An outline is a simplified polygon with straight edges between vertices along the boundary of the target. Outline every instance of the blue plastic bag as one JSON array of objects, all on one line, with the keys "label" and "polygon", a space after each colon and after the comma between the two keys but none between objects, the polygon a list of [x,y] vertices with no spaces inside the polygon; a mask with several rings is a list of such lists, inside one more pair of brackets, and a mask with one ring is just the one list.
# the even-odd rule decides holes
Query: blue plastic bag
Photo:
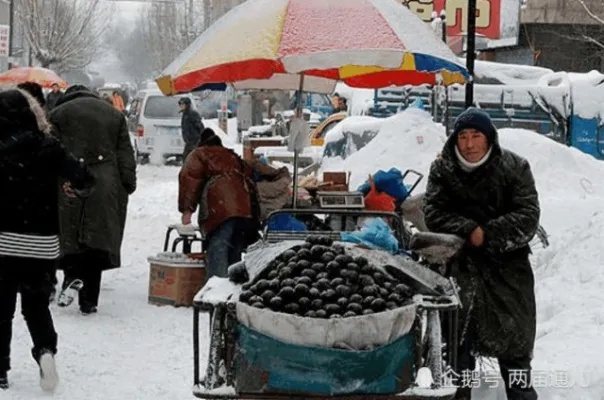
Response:
[{"label": "blue plastic bag", "polygon": [[307,231],[305,224],[295,218],[289,214],[278,214],[271,217],[268,222],[268,229],[272,231]]},{"label": "blue plastic bag", "polygon": [[[394,198],[397,201],[404,201],[409,196],[408,187],[404,184],[402,172],[396,168],[391,168],[388,172],[380,170],[373,175],[374,185],[379,192],[383,192]],[[357,190],[365,195],[370,191],[370,186],[369,182],[364,182]]]},{"label": "blue plastic bag", "polygon": [[341,241],[362,244],[370,248],[383,249],[395,253],[399,250],[398,240],[397,240],[388,224],[381,218],[371,218],[364,221],[363,227],[360,231],[348,232],[341,232]]},{"label": "blue plastic bag", "polygon": [[[261,175],[258,171],[254,170],[253,173],[253,178],[252,178],[254,182],[259,182],[262,180],[262,176]],[[263,155],[261,155],[259,159],[259,162],[264,165],[269,165],[268,159]]]},{"label": "blue plastic bag", "polygon": [[425,110],[425,108],[423,100],[419,97],[418,97],[408,106],[411,108],[417,108],[421,110]]}]

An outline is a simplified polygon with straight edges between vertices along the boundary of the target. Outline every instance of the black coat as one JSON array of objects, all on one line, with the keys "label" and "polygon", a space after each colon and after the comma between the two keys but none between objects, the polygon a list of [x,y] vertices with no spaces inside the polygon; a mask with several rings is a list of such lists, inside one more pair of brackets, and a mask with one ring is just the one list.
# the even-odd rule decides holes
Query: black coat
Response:
[{"label": "black coat", "polygon": [[61,195],[59,204],[62,233],[61,239],[63,248],[66,254],[76,254],[87,248],[109,252],[111,262],[106,268],[115,268],[121,265],[121,248],[127,213],[128,195],[136,190],[136,162],[124,115],[94,94],[87,92],[75,92],[62,98],[50,115],[50,119],[57,133],[67,148],[82,162],[87,165],[95,176],[97,181],[94,192],[85,200],[71,199]]},{"label": "black coat", "polygon": [[181,125],[182,135],[185,144],[192,146],[196,146],[199,142],[201,133],[204,128],[201,118],[200,114],[195,110],[189,108],[182,113]]},{"label": "black coat", "polygon": [[70,181],[75,189],[86,191],[90,189],[94,183],[94,178],[85,166],[77,161],[56,138],[39,132],[22,132],[0,136],[0,207],[2,214],[0,221],[0,231],[5,232],[50,236],[59,234],[58,199],[60,187],[59,182],[60,177]]},{"label": "black coat", "polygon": [[64,95],[60,92],[54,93],[55,92],[51,92],[47,95],[46,102],[46,107],[48,111],[50,111],[55,108],[55,107],[62,97]]},{"label": "black coat", "polygon": [[517,154],[501,149],[496,131],[490,159],[471,173],[463,171],[459,165],[454,150],[456,137],[452,135],[447,142],[440,158],[432,163],[424,203],[425,220],[427,227],[434,232],[454,234],[466,239],[478,225],[485,231],[485,245],[477,249],[468,245],[464,254],[453,266],[452,273],[460,285],[463,304],[461,327],[465,337],[471,335],[474,349],[480,355],[507,358],[532,355],[536,331],[536,309],[534,289],[534,278],[529,259],[530,249],[529,244],[539,227],[540,211],[537,191],[529,163]]}]

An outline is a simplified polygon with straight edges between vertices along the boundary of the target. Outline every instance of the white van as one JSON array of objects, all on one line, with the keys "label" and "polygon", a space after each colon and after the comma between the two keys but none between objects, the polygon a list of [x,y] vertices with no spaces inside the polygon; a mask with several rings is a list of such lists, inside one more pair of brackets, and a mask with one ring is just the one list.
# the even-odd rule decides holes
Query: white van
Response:
[{"label": "white van", "polygon": [[151,159],[155,163],[164,163],[169,159],[181,160],[184,147],[181,130],[181,116],[178,103],[179,99],[186,97],[191,98],[192,108],[196,108],[194,97],[189,94],[174,96],[165,96],[158,89],[141,90],[135,95],[129,108],[128,125],[131,136],[135,137],[135,148],[138,160],[142,163],[147,163]]}]

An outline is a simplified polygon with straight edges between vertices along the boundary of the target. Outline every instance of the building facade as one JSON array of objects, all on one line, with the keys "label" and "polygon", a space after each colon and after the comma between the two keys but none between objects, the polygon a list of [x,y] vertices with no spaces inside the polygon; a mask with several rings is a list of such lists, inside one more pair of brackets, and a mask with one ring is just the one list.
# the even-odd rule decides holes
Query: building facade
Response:
[{"label": "building facade", "polygon": [[604,24],[596,20],[593,16],[604,18],[604,3],[600,0],[584,0],[589,12],[576,0],[529,0],[521,12],[521,25],[518,46],[484,53],[481,58],[496,61],[541,66],[555,70],[579,72],[585,72],[604,69]]}]

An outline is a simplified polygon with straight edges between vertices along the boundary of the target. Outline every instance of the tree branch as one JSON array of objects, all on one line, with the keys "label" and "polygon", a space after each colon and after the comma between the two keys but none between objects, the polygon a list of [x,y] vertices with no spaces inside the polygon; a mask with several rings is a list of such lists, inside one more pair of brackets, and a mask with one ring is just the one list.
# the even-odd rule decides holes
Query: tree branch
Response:
[{"label": "tree branch", "polygon": [[600,24],[604,25],[604,19],[603,19],[594,13],[585,2],[584,0],[576,0],[584,9],[590,18],[591,18]]},{"label": "tree branch", "polygon": [[549,30],[548,33],[561,38],[573,41],[584,42],[590,43],[604,50],[604,42],[601,41],[593,37],[586,34],[564,34],[553,30]]},{"label": "tree branch", "polygon": [[53,67],[58,71],[75,68],[82,68],[89,64],[98,48],[100,37],[107,25],[107,18],[99,0],[22,0],[17,3],[17,16],[24,29],[25,36],[37,61],[44,67]]}]

